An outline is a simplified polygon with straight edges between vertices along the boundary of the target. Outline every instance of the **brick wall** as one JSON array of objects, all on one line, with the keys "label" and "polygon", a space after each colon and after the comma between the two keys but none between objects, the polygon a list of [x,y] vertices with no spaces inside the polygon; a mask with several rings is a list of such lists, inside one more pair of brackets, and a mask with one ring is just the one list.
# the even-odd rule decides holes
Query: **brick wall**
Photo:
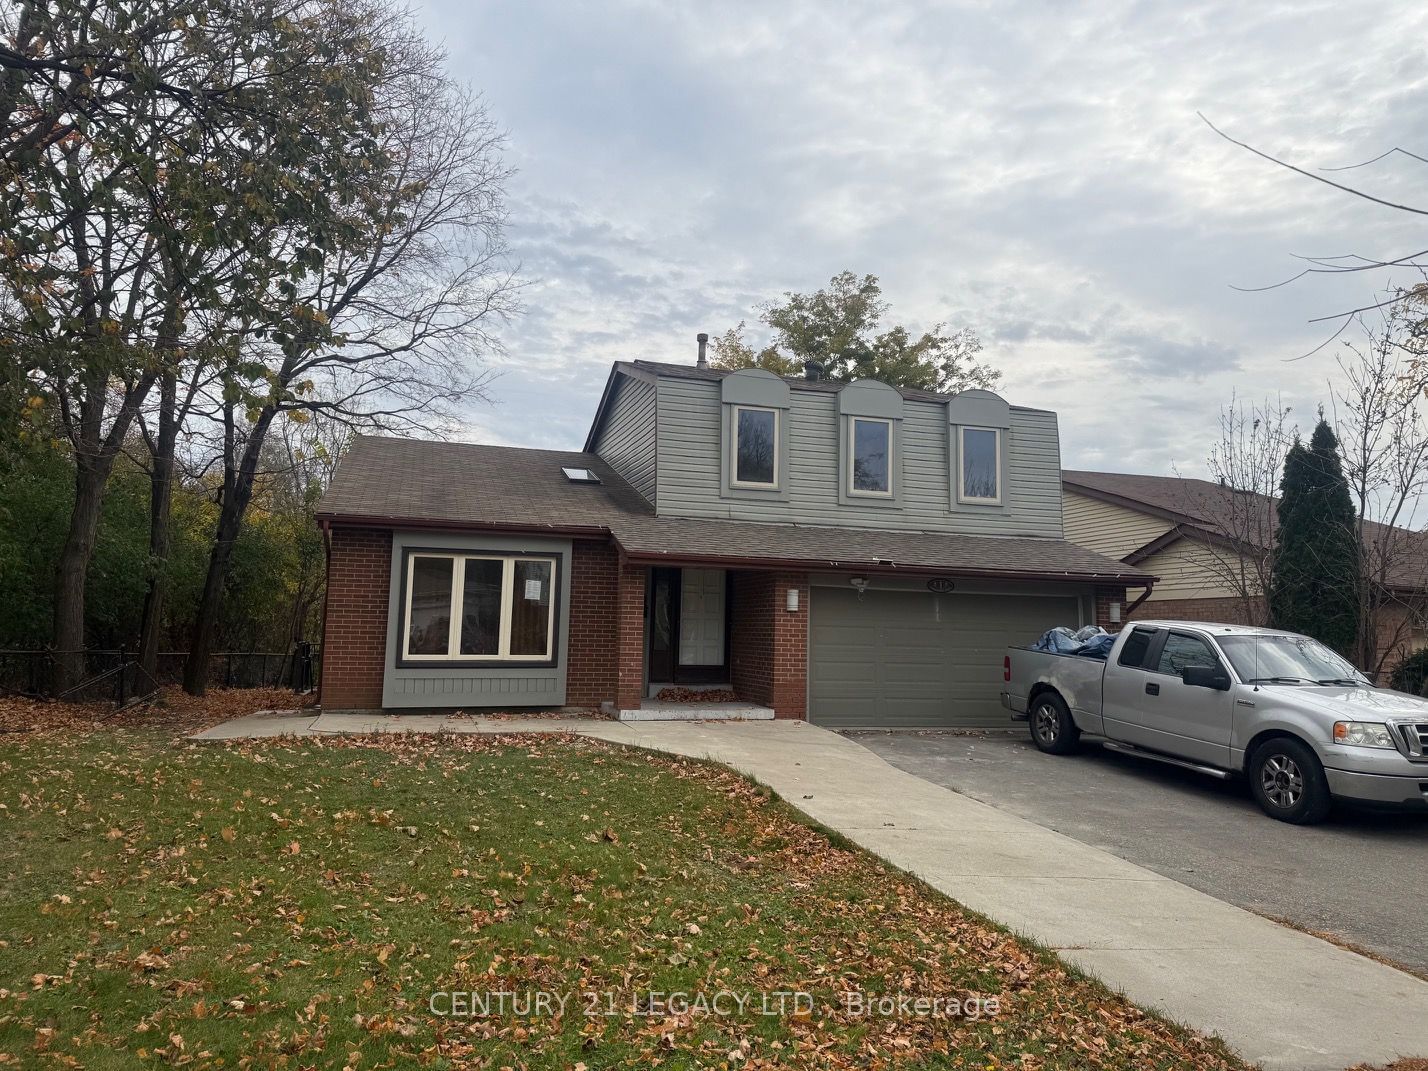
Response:
[{"label": "brick wall", "polygon": [[616,570],[616,597],[614,612],[609,620],[610,640],[614,645],[617,659],[616,701],[617,709],[636,709],[641,706],[644,690],[644,626],[647,568],[631,564],[620,556]]},{"label": "brick wall", "polygon": [[[1126,596],[1126,588],[1119,586],[1097,586],[1093,589],[1094,605],[1094,624],[1098,625],[1110,632],[1118,632],[1125,620]],[[1113,605],[1119,605],[1119,621],[1113,621],[1111,611]]]},{"label": "brick wall", "polygon": [[615,622],[618,603],[620,565],[617,550],[610,543],[578,540],[573,543],[566,704],[573,707],[598,708],[602,702],[615,701],[618,688],[618,664]]},{"label": "brick wall", "polygon": [[[1260,604],[1255,613],[1242,599],[1235,597],[1218,597],[1214,598],[1150,600],[1140,606],[1134,616],[1142,620],[1151,619],[1181,620],[1237,624],[1251,624],[1262,623],[1264,619],[1263,599],[1256,600]],[[1257,614],[1259,620],[1251,620]]]},{"label": "brick wall", "polygon": [[320,698],[324,709],[376,709],[382,706],[383,669],[385,660],[392,544],[390,531],[335,527],[331,531],[327,597],[323,636]]},{"label": "brick wall", "polygon": [[[779,718],[805,718],[807,703],[807,661],[809,586],[807,573],[735,571],[732,576],[730,673],[732,688],[741,698],[773,708]],[[799,610],[790,612],[786,607],[789,589],[799,590]]]}]

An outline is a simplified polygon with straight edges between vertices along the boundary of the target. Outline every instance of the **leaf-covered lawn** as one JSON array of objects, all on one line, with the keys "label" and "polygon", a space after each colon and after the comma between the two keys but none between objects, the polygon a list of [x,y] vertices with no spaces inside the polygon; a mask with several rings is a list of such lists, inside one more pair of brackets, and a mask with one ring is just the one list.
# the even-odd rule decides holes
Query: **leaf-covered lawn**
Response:
[{"label": "leaf-covered lawn", "polygon": [[[0,736],[0,1058],[6,1066],[273,1068],[482,1067],[753,1067],[1186,1068],[1240,1067],[1219,1048],[1151,1017],[865,854],[838,846],[733,773],[567,738],[419,738],[194,746],[152,729]],[[433,993],[569,994],[564,1014],[440,1017],[429,1009]],[[844,991],[932,998],[997,998],[995,1016],[854,1015]],[[744,1013],[650,1008],[651,992],[746,996]],[[811,1013],[786,998],[781,1014],[760,1014],[762,992],[810,992]]]}]

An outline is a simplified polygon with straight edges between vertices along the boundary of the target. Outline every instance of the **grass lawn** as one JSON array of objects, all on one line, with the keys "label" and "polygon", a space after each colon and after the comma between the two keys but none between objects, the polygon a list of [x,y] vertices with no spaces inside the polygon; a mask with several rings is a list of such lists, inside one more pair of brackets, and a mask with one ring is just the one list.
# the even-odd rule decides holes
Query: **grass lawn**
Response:
[{"label": "grass lawn", "polygon": [[[1155,1019],[862,852],[845,849],[729,771],[567,738],[324,740],[220,747],[187,745],[162,729],[115,728],[0,736],[0,1067],[376,1068],[381,1067],[696,1067],[1241,1068],[1222,1048]],[[441,1016],[429,1010],[434,992],[568,993],[564,1014]],[[843,992],[998,1000],[996,1015],[855,1014]],[[742,1013],[724,996],[721,1009],[651,1007],[651,992],[747,996]],[[762,992],[809,992],[812,1009],[776,997],[763,1015]]]}]

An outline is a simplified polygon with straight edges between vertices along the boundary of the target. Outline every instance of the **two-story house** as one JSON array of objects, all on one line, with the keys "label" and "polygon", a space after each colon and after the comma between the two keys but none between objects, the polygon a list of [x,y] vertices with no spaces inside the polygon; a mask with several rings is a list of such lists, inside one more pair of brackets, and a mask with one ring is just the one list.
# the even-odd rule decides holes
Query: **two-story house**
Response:
[{"label": "two-story house", "polygon": [[328,547],[328,588],[320,696],[325,709],[419,709],[596,708],[636,712],[670,688],[724,687],[745,703],[833,726],[973,726],[1006,723],[998,702],[1005,645],[1031,642],[1049,626],[1120,622],[1128,587],[1146,590],[1153,575],[1063,540],[1058,428],[1053,412],[1016,407],[984,389],[945,396],[868,381],[845,383],[712,368],[622,361],[613,365],[582,452],[567,452],[367,437],[356,439],[318,508]]}]

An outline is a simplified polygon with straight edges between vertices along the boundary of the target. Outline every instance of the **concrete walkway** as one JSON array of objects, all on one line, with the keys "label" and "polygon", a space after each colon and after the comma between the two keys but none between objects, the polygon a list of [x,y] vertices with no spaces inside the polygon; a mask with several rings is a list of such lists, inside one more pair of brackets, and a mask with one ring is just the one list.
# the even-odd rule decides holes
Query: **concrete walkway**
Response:
[{"label": "concrete walkway", "polygon": [[218,740],[293,732],[441,731],[495,733],[571,731],[606,740],[724,763],[762,782],[800,810],[978,912],[1055,949],[1064,958],[1144,1005],[1203,1032],[1218,1034],[1247,1060],[1271,1070],[1337,1071],[1356,1063],[1383,1064],[1402,1056],[1428,1056],[1428,983],[1252,914],[1107,853],[897,769],[855,742],[800,722],[619,723],[599,720],[256,715],[197,734],[196,739]]}]

